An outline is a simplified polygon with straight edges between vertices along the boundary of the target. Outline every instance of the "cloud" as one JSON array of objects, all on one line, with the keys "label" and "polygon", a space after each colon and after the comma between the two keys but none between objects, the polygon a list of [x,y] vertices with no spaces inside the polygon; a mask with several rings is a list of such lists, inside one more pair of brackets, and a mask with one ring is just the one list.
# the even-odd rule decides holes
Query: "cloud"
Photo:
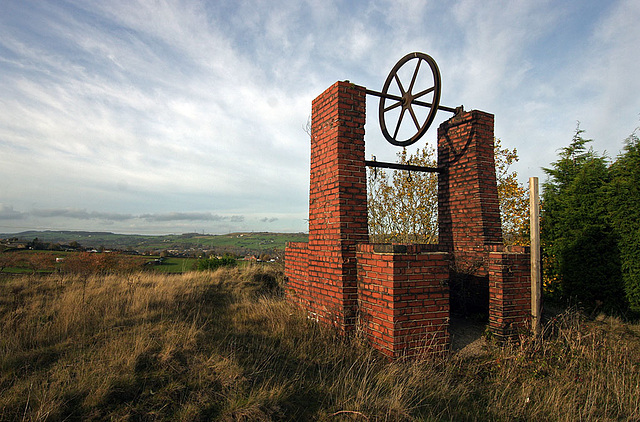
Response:
[{"label": "cloud", "polygon": [[34,217],[51,218],[62,217],[71,219],[88,220],[122,221],[134,218],[131,214],[112,213],[81,210],[77,209],[34,209],[29,214]]},{"label": "cloud", "polygon": [[265,217],[259,220],[260,221],[266,223],[271,223],[279,220],[275,217],[267,218],[269,217]]},{"label": "cloud", "polygon": [[222,216],[209,213],[201,213],[193,212],[189,213],[181,212],[169,212],[171,213],[157,214],[143,214],[138,217],[148,221],[155,222],[178,221],[213,221],[218,222],[222,221],[235,222],[240,222],[244,221],[244,216]]},{"label": "cloud", "polygon": [[[453,2],[374,0],[370,2],[305,1],[301,2],[142,0],[116,0],[108,2],[26,2],[4,4],[0,20],[0,182],[1,199],[19,209],[34,209],[26,213],[0,207],[3,223],[20,217],[20,227],[43,220],[55,226],[116,223],[123,230],[167,230],[187,228],[191,221],[209,222],[211,230],[278,228],[304,231],[308,204],[309,139],[302,129],[310,113],[310,101],[336,80],[346,80],[378,90],[395,62],[410,51],[424,51],[435,58],[443,75],[443,105],[482,109],[496,115],[496,133],[508,147],[519,147],[523,176],[553,160],[556,150],[569,140],[577,119],[598,138],[604,133],[618,143],[637,125],[639,68],[637,57],[639,6],[634,0],[558,4],[545,0],[488,1],[460,0]],[[366,129],[367,155],[374,154],[381,160],[395,160],[395,152],[380,136],[374,101],[370,101]],[[89,211],[97,203],[114,213]],[[439,112],[433,127],[450,116]],[[432,129],[426,138],[431,143],[436,133]],[[264,215],[278,215],[281,219],[272,221]]]},{"label": "cloud", "polygon": [[0,204],[0,220],[20,220],[26,218],[26,214],[18,211],[15,211],[13,207]]},{"label": "cloud", "polygon": [[[0,205],[0,219],[11,220],[24,219],[29,217],[49,219],[62,218],[76,220],[102,220],[106,222],[122,222],[132,220],[145,220],[149,222],[171,222],[184,221],[223,222],[240,223],[245,221],[245,217],[241,215],[220,215],[209,212],[178,212],[134,214],[107,212],[90,211],[79,209],[34,209],[28,212],[22,212],[14,210],[13,206]],[[264,220],[272,222],[278,220],[272,218]]]},{"label": "cloud", "polygon": [[[621,141],[634,130],[638,123],[638,113],[640,113],[640,98],[637,94],[640,90],[640,62],[637,54],[640,43],[640,28],[637,23],[640,19],[640,4],[635,1],[624,0],[618,2],[602,17],[588,41],[587,49],[584,59],[580,62],[581,70],[574,81],[574,88],[583,94],[586,101],[578,108],[579,115],[578,119],[582,121],[585,129],[593,128],[591,134],[602,146],[607,140],[618,147],[607,152],[614,154],[621,149]],[[616,136],[611,139],[612,127]],[[594,102],[598,107],[593,107]]]}]

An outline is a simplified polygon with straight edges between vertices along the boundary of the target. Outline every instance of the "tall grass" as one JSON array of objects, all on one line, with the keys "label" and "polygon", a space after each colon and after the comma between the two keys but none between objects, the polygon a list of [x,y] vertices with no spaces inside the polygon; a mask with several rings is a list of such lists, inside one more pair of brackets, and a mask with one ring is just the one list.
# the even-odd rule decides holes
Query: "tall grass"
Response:
[{"label": "tall grass", "polygon": [[249,267],[179,275],[147,274],[12,278],[0,282],[0,420],[478,420],[640,420],[640,328],[608,317],[590,322],[575,312],[563,313],[547,324],[545,342],[527,340],[502,347],[490,344],[481,355],[394,363],[382,358],[360,337],[345,338],[311,321],[282,298],[282,272],[273,268]]}]

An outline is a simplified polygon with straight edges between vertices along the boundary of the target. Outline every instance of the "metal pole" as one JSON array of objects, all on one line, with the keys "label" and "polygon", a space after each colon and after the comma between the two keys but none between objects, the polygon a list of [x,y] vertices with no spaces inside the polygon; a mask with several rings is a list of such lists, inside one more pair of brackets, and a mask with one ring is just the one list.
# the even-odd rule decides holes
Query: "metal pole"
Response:
[{"label": "metal pole", "polygon": [[436,172],[441,173],[445,170],[442,168],[423,166],[410,165],[406,164],[394,163],[380,162],[373,160],[365,160],[365,165],[370,167],[379,168],[386,168],[391,169],[412,171],[425,172]]},{"label": "metal pole", "polygon": [[530,245],[531,267],[531,300],[532,326],[533,332],[537,338],[541,333],[542,301],[541,288],[541,269],[540,246],[540,226],[538,180],[537,176],[529,178],[530,202]]}]

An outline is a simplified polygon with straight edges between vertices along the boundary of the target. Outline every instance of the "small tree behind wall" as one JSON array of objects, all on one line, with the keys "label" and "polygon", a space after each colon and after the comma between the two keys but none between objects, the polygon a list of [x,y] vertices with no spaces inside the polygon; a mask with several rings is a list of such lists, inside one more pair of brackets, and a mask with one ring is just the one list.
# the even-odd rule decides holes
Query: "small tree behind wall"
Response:
[{"label": "small tree behind wall", "polygon": [[[377,243],[438,243],[438,216],[437,212],[438,202],[437,192],[438,186],[437,173],[413,172],[398,170],[390,172],[382,170],[368,169],[368,222],[371,241]],[[413,155],[408,155],[405,148],[398,155],[398,163],[405,164],[435,167],[436,165],[434,149],[427,146]]]},{"label": "small tree behind wall", "polygon": [[[389,171],[368,169],[368,195],[369,231],[372,243],[438,243],[438,177],[436,173],[414,172],[399,170]],[[496,138],[494,147],[499,198],[503,232],[506,244],[528,245],[528,191],[518,180],[516,171],[510,171],[510,166],[518,160],[517,149],[502,148],[500,139]],[[414,154],[407,154],[406,149],[397,154],[399,163],[429,167],[437,167],[434,148],[426,146]]]}]

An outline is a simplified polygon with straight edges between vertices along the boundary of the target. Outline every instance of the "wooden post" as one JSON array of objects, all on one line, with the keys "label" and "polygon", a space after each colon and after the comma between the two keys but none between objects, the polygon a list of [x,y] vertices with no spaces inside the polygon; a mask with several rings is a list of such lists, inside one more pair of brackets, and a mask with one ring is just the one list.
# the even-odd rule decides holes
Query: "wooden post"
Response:
[{"label": "wooden post", "polygon": [[542,303],[541,290],[542,290],[541,275],[540,240],[540,227],[538,181],[537,177],[529,177],[530,203],[530,234],[531,278],[531,301],[532,323],[532,329],[535,336],[540,336],[541,332]]}]

